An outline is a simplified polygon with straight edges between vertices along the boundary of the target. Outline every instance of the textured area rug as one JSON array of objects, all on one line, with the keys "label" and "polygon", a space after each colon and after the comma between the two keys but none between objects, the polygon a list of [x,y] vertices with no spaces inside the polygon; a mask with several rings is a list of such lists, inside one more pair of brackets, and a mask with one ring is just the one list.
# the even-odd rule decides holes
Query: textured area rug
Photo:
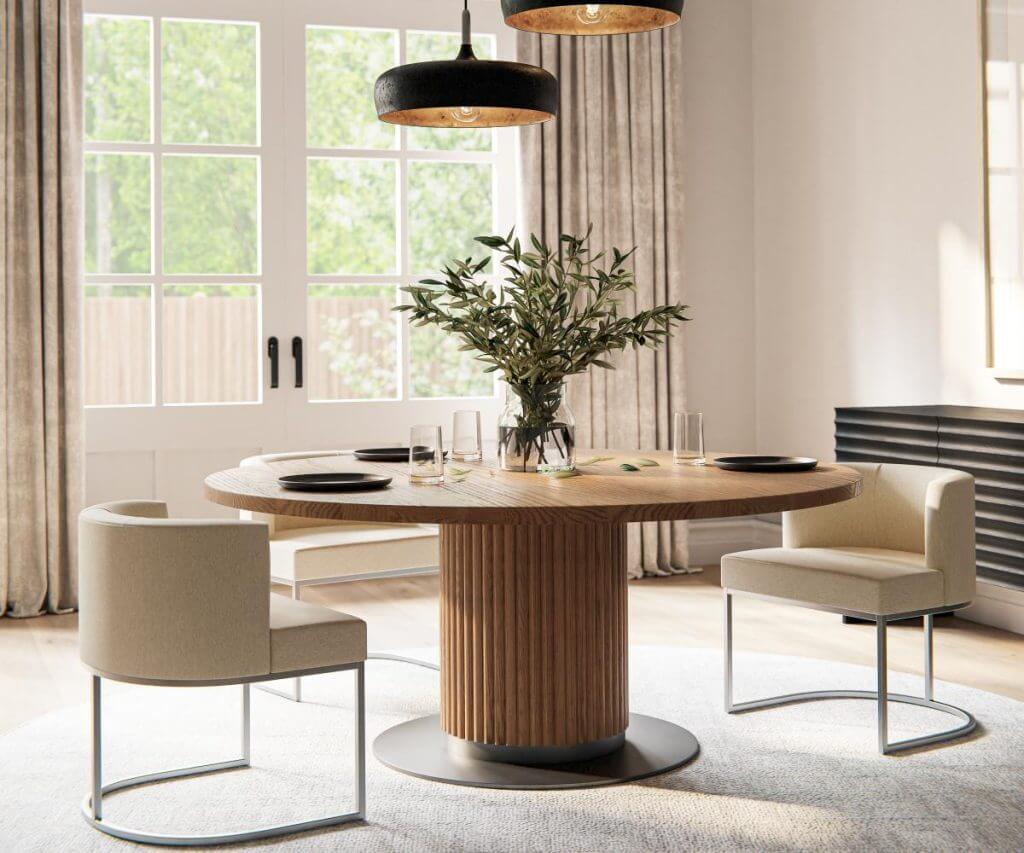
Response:
[{"label": "textured area rug", "polygon": [[[669,719],[691,729],[702,743],[701,756],[682,770],[638,783],[587,790],[546,792],[491,791],[431,783],[394,772],[368,757],[368,822],[263,844],[287,850],[447,851],[804,850],[1021,850],[1024,846],[1024,704],[948,683],[937,684],[936,698],[969,708],[980,719],[981,731],[966,741],[897,758],[876,754],[873,703],[850,700],[811,703],[732,717],[722,712],[721,654],[704,649],[636,648],[631,661],[632,710]],[[343,673],[306,680],[308,702],[298,705],[258,690],[253,691],[253,768],[149,786],[111,796],[104,802],[109,820],[166,832],[223,831],[347,811],[352,807],[352,675]],[[90,829],[77,811],[88,781],[88,713],[85,707],[55,712],[0,737],[0,849],[7,851],[93,851],[131,848]],[[238,756],[241,688],[163,689],[105,683],[105,780]],[[826,687],[872,688],[873,674],[866,668],[797,658],[739,653],[736,661],[737,699]],[[397,722],[438,711],[437,673],[396,662],[368,662],[368,739]],[[953,718],[923,709],[892,705],[891,736],[899,739],[954,724]],[[893,674],[892,690],[918,693],[920,680]]]}]

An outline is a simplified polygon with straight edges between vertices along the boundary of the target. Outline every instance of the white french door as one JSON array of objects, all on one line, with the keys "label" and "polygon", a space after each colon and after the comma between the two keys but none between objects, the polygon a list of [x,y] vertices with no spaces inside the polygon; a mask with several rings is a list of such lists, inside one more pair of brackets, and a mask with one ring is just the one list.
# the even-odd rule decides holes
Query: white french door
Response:
[{"label": "white french door", "polygon": [[[413,329],[391,309],[401,298],[400,287],[437,272],[450,257],[481,254],[470,238],[511,229],[516,213],[515,131],[399,129],[375,121],[371,83],[382,70],[400,62],[454,57],[461,5],[453,0],[331,0],[86,0],[86,248],[85,349],[89,499],[159,496],[183,513],[211,510],[201,497],[202,474],[258,451],[404,442],[413,423],[439,423],[448,433],[454,410],[475,407],[492,426],[499,409],[493,382],[455,342],[432,330]],[[478,55],[511,58],[515,43],[494,0],[472,3]],[[276,339],[276,384],[268,346]]]}]

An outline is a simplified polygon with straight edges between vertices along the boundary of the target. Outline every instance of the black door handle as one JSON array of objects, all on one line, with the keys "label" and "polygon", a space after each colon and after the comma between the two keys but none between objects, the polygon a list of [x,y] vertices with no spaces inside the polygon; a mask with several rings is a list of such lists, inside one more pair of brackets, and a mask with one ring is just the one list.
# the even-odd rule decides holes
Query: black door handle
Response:
[{"label": "black door handle", "polygon": [[292,338],[292,355],[295,362],[295,388],[303,388],[303,339],[297,336]]},{"label": "black door handle", "polygon": [[267,350],[267,354],[270,360],[270,389],[276,389],[279,385],[279,352],[278,339],[275,335],[268,338]]}]

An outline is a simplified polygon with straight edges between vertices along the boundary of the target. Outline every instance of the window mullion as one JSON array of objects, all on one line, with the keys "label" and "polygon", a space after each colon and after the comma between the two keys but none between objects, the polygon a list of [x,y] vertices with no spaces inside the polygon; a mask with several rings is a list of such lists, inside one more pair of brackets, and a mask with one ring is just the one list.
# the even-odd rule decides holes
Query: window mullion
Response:
[{"label": "window mullion", "polygon": [[153,329],[152,333],[153,405],[162,408],[164,399],[163,378],[164,371],[163,318],[163,193],[162,168],[163,164],[162,141],[162,24],[163,18],[155,15],[152,24],[151,117],[153,152],[151,208],[153,287],[152,302]]}]

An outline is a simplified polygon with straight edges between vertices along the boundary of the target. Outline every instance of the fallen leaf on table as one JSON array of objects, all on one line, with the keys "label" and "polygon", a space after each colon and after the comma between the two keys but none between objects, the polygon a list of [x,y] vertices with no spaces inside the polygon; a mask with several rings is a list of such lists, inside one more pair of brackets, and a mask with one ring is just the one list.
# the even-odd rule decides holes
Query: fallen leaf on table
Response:
[{"label": "fallen leaf on table", "polygon": [[577,463],[577,465],[593,465],[612,460],[615,457],[601,456],[594,456]]},{"label": "fallen leaf on table", "polygon": [[580,472],[573,470],[557,470],[559,471],[546,472],[548,476],[558,479],[563,479],[581,476]]},{"label": "fallen leaf on table", "polygon": [[464,476],[469,474],[471,469],[457,468],[449,468],[449,473],[455,476]]},{"label": "fallen leaf on table", "polygon": [[629,472],[636,472],[640,470],[639,468],[634,465],[628,463],[624,463],[619,466],[621,470]]},{"label": "fallen leaf on table", "polygon": [[651,467],[660,467],[658,462],[644,458],[634,459],[629,461],[629,463],[638,468]]}]

